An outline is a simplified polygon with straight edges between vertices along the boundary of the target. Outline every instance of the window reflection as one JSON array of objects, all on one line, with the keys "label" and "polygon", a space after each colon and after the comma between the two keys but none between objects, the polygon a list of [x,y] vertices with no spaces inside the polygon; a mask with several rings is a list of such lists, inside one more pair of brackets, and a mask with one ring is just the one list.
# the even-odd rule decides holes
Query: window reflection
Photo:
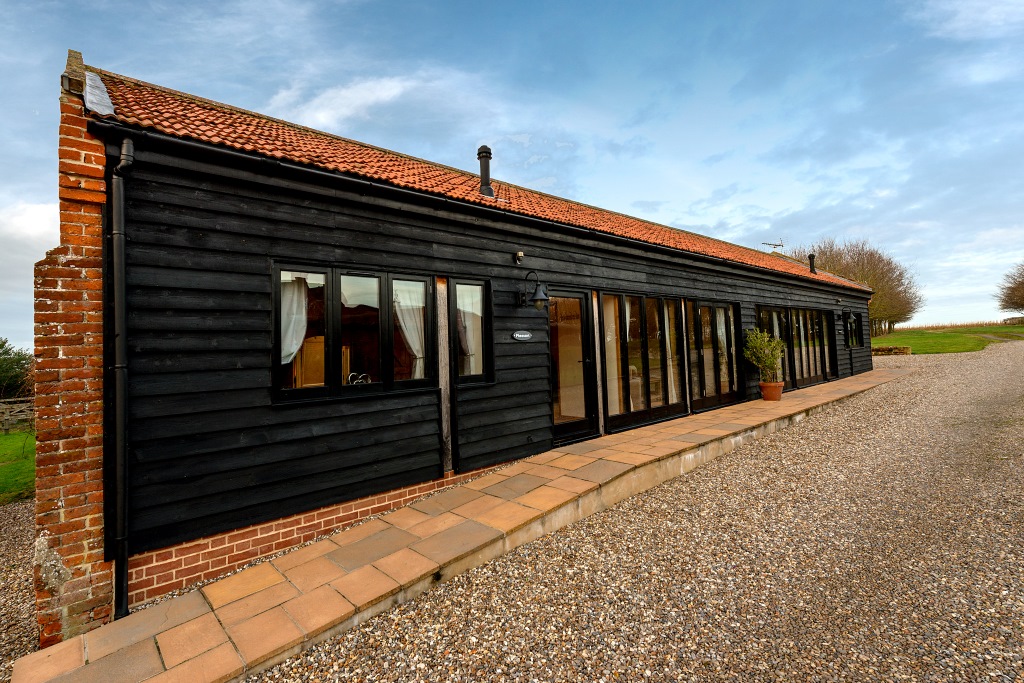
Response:
[{"label": "window reflection", "polygon": [[340,334],[342,378],[342,384],[346,385],[375,383],[380,381],[380,328],[379,279],[374,277],[343,275],[341,279],[341,329]]},{"label": "window reflection", "polygon": [[464,284],[457,284],[455,286],[456,312],[456,326],[458,357],[458,375],[462,377],[480,375],[484,374],[484,289],[482,285]]}]

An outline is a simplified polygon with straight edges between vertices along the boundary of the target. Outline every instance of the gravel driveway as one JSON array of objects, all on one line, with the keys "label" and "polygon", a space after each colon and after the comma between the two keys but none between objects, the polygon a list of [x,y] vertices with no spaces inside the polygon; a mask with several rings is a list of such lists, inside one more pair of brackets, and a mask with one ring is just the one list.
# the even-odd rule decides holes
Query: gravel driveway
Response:
[{"label": "gravel driveway", "polygon": [[[1024,681],[1024,342],[1013,341],[970,354],[875,358],[876,367],[919,367],[919,372],[827,409],[792,428],[754,442],[706,466],[490,562],[248,681],[430,681],[801,680]],[[14,541],[31,520],[16,504],[0,508],[4,530],[0,553],[4,569],[0,681],[10,674],[6,660],[31,648],[14,624],[31,612],[31,593],[21,589],[29,558]]]},{"label": "gravel driveway", "polygon": [[0,626],[0,682],[9,681],[12,674],[13,661],[36,649],[36,628],[34,612],[34,595],[32,573],[32,560],[34,529],[34,503],[29,500],[0,506]]},{"label": "gravel driveway", "polygon": [[482,566],[248,681],[612,681],[616,680],[1019,681],[1024,673],[1024,343],[996,344],[972,354],[875,358],[878,367],[913,366],[921,371],[828,409],[790,429],[752,443],[715,462]]}]

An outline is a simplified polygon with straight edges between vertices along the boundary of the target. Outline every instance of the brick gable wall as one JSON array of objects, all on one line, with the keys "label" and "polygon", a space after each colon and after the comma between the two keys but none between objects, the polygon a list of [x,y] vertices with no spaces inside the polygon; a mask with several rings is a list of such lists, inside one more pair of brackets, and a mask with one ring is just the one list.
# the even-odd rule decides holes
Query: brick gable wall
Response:
[{"label": "brick gable wall", "polygon": [[37,453],[36,458],[36,558],[34,576],[41,647],[87,631],[109,619],[112,603],[111,565],[103,561],[103,222],[106,198],[104,145],[86,131],[86,118],[81,94],[85,68],[71,55],[60,98],[59,173],[60,244],[35,265],[35,328]]}]

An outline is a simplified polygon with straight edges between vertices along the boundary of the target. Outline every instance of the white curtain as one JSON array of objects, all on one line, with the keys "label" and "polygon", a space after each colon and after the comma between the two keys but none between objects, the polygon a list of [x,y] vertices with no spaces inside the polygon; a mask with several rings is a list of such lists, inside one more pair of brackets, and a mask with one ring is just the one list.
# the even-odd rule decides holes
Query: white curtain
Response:
[{"label": "white curtain", "polygon": [[678,390],[678,383],[679,381],[676,366],[676,350],[673,338],[673,328],[676,320],[676,316],[672,314],[673,301],[664,301],[665,312],[665,330],[667,354],[666,370],[668,382],[669,402],[671,404],[677,403],[679,399]]},{"label": "white curtain", "polygon": [[421,379],[425,377],[425,288],[422,282],[412,282],[394,281],[394,310],[406,342],[414,356],[414,360],[411,379]]},{"label": "white curtain", "polygon": [[304,278],[297,276],[294,280],[281,282],[281,364],[285,365],[292,361],[303,344],[307,328],[307,285]]}]

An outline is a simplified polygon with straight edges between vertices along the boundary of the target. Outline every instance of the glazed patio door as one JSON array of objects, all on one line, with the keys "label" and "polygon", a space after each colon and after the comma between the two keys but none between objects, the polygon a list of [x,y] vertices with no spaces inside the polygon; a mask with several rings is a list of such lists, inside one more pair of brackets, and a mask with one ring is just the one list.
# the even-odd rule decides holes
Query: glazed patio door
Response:
[{"label": "glazed patio door", "polygon": [[739,369],[736,344],[736,319],[735,307],[730,304],[705,304],[686,301],[686,307],[692,401],[693,409],[698,410],[739,401],[738,377]]},{"label": "glazed patio door", "polygon": [[552,405],[555,441],[562,443],[597,435],[599,427],[593,319],[589,292],[552,292],[549,302],[550,344],[552,364]]}]

